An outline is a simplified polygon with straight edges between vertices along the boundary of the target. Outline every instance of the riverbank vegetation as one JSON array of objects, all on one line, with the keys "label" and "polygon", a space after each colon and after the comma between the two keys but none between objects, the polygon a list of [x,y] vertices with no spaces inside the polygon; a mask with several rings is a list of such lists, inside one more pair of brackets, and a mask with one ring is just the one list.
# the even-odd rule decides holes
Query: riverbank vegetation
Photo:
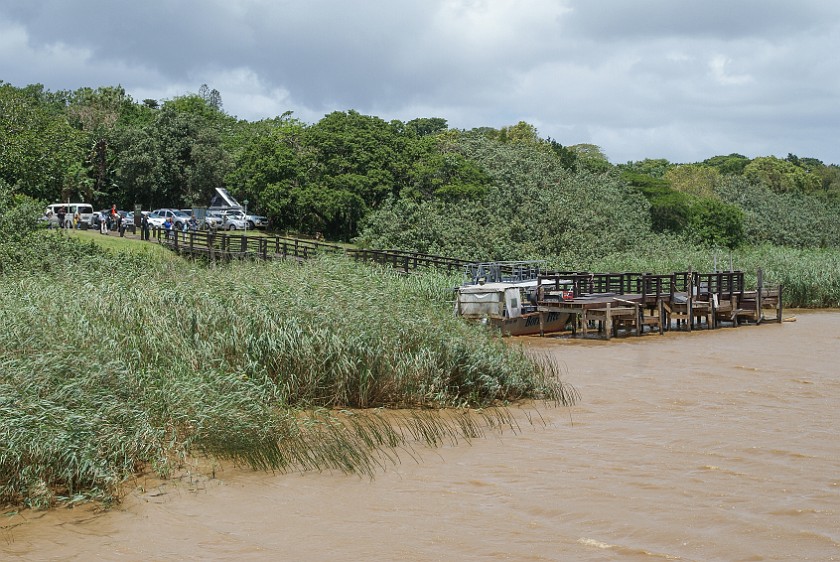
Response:
[{"label": "riverbank vegetation", "polygon": [[[58,500],[115,497],[123,480],[145,467],[167,476],[188,454],[228,458],[250,467],[284,470],[332,469],[368,474],[414,444],[469,439],[493,427],[516,424],[504,409],[492,408],[524,398],[544,399],[557,404],[571,404],[575,393],[560,382],[555,367],[529,358],[518,347],[508,346],[485,329],[456,321],[447,302],[452,279],[434,276],[403,278],[387,270],[365,267],[334,257],[303,263],[239,263],[220,268],[143,253],[105,251],[56,231],[40,230],[14,241],[0,236],[0,250],[11,256],[10,246],[27,248],[1,272],[0,340],[0,502],[44,507]],[[380,408],[401,413],[385,415]]]}]

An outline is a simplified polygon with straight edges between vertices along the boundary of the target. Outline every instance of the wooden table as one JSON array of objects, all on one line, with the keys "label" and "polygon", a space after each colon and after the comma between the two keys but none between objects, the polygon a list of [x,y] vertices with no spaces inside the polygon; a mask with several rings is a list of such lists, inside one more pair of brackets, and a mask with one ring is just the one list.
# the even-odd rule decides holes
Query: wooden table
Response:
[{"label": "wooden table", "polygon": [[[584,296],[566,300],[548,301],[539,302],[537,308],[540,313],[542,335],[542,313],[551,312],[557,312],[571,314],[580,317],[582,332],[585,337],[588,333],[588,321],[597,321],[602,324],[604,333],[607,340],[612,337],[614,329],[621,325],[628,325],[632,326],[636,335],[640,335],[644,325],[648,325],[643,316],[644,295],[638,294],[600,294],[589,296]],[[660,334],[662,329],[660,322]]]}]

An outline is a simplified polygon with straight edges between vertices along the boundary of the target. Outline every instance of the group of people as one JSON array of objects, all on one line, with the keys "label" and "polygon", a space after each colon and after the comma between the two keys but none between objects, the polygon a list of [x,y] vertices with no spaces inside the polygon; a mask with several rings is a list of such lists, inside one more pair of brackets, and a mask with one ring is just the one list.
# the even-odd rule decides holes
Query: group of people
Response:
[{"label": "group of people", "polygon": [[[188,220],[182,224],[182,233],[192,232],[197,232],[199,225],[196,215],[192,214]],[[165,232],[166,238],[169,239],[173,233],[177,233],[176,226],[171,217],[167,216],[162,226]]]},{"label": "group of people", "polygon": [[[112,205],[111,209],[106,213],[101,213],[99,219],[100,234],[108,234],[111,229],[118,231],[121,237],[124,237],[125,232],[127,225],[124,223],[122,215],[116,210],[116,205]],[[102,216],[104,214],[107,216]]]},{"label": "group of people", "polygon": [[[56,210],[55,215],[58,228],[71,228],[76,229],[81,228],[81,217],[78,211],[74,214],[72,218],[68,220],[66,210],[63,206]],[[49,222],[49,228],[52,228],[52,220],[53,212],[49,209],[45,215]]]},{"label": "group of people", "polygon": [[[109,210],[94,213],[96,219],[92,224],[98,223],[100,233],[106,235],[113,231],[118,231],[123,238],[128,225],[123,217],[114,204]],[[54,212],[50,209],[46,213],[46,217],[49,221],[49,228],[53,228],[53,224],[57,222],[58,228],[81,228],[82,219],[78,210],[71,219],[67,219],[66,207],[58,207]],[[150,240],[150,231],[153,226],[150,222],[147,213],[142,213],[140,221],[140,237],[144,240]],[[199,231],[199,222],[194,214],[180,226],[180,231],[184,233]],[[165,231],[166,239],[170,237],[179,230],[171,217],[167,217],[161,227]],[[53,215],[55,215],[55,221],[53,221]]]}]

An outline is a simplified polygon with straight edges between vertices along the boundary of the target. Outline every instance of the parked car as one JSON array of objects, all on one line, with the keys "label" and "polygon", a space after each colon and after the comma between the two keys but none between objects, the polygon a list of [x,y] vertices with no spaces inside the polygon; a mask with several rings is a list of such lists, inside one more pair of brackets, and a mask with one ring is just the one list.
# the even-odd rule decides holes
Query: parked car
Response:
[{"label": "parked car", "polygon": [[207,229],[222,229],[224,224],[224,218],[217,213],[211,212],[206,212],[202,228]]},{"label": "parked car", "polygon": [[215,211],[207,211],[207,219],[218,222],[217,228],[228,230],[244,230],[248,227],[248,223],[243,212],[235,210]]},{"label": "parked car", "polygon": [[243,207],[239,206],[229,207],[210,207],[207,211],[222,212],[232,212],[241,213],[247,224],[247,228],[251,230],[259,228],[265,228],[268,223],[268,218],[264,216],[249,214],[245,214]]},{"label": "parked car", "polygon": [[248,221],[249,229],[263,228],[267,227],[268,223],[268,219],[266,216],[247,214],[246,216]]},{"label": "parked car", "polygon": [[148,220],[151,227],[156,228],[161,228],[167,217],[172,221],[173,227],[177,230],[183,230],[184,225],[188,223],[191,216],[181,211],[174,209],[157,209],[148,214]]}]

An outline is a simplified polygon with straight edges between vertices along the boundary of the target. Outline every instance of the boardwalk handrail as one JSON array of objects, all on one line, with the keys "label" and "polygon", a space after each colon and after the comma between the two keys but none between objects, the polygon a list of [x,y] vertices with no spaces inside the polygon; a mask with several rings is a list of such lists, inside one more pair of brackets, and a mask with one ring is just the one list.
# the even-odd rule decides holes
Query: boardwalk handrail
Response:
[{"label": "boardwalk handrail", "polygon": [[240,258],[271,259],[280,258],[309,259],[319,255],[331,253],[341,253],[355,260],[371,262],[391,266],[406,273],[423,268],[445,269],[450,272],[459,272],[473,262],[454,258],[401,250],[378,250],[345,248],[339,245],[278,235],[270,236],[250,236],[222,231],[182,231],[155,229],[154,236],[158,242],[180,253],[207,257],[212,260]]}]

